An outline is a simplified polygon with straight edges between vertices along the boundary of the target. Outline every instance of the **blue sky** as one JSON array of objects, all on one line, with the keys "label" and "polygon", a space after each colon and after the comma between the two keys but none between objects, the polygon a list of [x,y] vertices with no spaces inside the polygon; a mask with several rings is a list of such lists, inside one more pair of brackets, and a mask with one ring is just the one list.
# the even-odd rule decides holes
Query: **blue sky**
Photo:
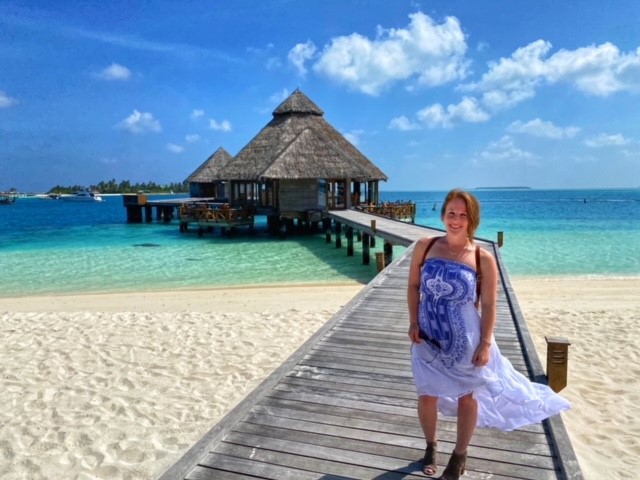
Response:
[{"label": "blue sky", "polygon": [[0,190],[44,191],[55,185],[91,185],[109,179],[158,182],[182,181],[221,145],[235,156],[270,120],[275,107],[298,87],[325,111],[325,118],[390,177],[383,190],[441,190],[453,187],[524,186],[540,188],[638,187],[640,183],[640,5],[637,0],[604,1],[424,0],[342,0],[108,1],[0,1]]}]

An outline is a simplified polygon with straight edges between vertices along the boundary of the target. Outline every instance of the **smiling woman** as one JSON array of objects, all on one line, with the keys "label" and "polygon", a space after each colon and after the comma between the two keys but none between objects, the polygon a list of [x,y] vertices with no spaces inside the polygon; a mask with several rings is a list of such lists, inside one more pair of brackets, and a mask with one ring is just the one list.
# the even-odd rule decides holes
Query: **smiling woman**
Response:
[{"label": "smiling woman", "polygon": [[545,385],[535,384],[514,369],[509,360],[502,356],[494,338],[498,274],[495,259],[491,254],[472,243],[480,220],[480,206],[478,200],[468,192],[455,189],[447,194],[442,209],[442,220],[447,230],[443,237],[421,239],[416,245],[411,260],[407,295],[410,320],[408,334],[412,342],[412,369],[418,397],[418,416],[427,442],[423,462],[423,472],[431,477],[437,473],[437,426],[438,412],[448,416],[457,416],[457,433],[455,446],[441,479],[456,480],[465,472],[468,447],[476,426],[496,428],[506,431],[537,423],[570,408],[569,403]]}]

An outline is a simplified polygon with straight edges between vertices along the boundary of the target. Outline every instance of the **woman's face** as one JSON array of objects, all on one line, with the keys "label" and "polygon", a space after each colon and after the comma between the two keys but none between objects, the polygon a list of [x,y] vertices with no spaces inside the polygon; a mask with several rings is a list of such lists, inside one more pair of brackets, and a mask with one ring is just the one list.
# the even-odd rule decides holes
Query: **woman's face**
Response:
[{"label": "woman's face", "polygon": [[444,215],[442,219],[446,229],[447,233],[457,236],[468,236],[468,223],[469,225],[466,203],[460,198],[453,198],[446,206]]}]

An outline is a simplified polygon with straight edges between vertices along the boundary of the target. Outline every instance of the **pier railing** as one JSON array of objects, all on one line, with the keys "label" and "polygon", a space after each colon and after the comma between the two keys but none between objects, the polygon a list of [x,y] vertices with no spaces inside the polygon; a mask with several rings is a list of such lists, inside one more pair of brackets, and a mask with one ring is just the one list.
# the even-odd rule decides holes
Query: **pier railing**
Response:
[{"label": "pier railing", "polygon": [[363,212],[377,215],[396,220],[404,221],[415,222],[416,212],[416,204],[412,202],[398,201],[396,202],[386,202],[378,204],[360,205],[354,208]]}]

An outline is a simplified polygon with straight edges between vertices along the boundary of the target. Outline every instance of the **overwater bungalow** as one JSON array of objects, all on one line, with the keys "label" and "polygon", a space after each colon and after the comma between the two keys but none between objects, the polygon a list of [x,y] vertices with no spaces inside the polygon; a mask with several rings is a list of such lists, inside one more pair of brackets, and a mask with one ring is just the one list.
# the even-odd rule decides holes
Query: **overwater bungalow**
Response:
[{"label": "overwater bungalow", "polygon": [[[387,181],[387,176],[331,125],[324,118],[324,112],[301,91],[297,89],[275,109],[272,120],[234,157],[229,160],[219,150],[189,177],[191,192],[219,192],[220,185],[224,184],[229,203],[234,209],[249,206],[255,208],[258,213],[267,215],[271,221],[319,221],[326,210],[344,209],[363,204],[377,204],[379,200],[379,181]],[[209,162],[214,173],[206,172]]]},{"label": "overwater bungalow", "polygon": [[221,175],[222,168],[228,164],[232,159],[232,155],[221,146],[186,179],[189,185],[190,196],[196,198],[208,197],[225,201],[229,197],[228,188],[228,183]]}]

